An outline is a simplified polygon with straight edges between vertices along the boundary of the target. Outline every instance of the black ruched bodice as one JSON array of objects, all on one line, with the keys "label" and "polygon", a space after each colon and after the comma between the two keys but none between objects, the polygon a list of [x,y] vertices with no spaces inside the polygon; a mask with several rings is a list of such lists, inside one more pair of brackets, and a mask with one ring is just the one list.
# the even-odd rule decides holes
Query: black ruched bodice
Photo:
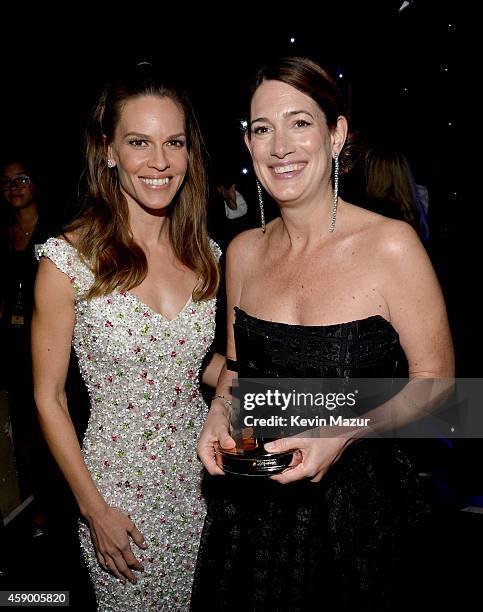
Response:
[{"label": "black ruched bodice", "polygon": [[[402,577],[401,564],[403,543],[428,512],[418,480],[407,457],[392,440],[372,439],[351,444],[318,484],[304,480],[284,486],[269,479],[228,476],[205,477],[204,488],[208,511],[200,547],[192,600],[194,611],[208,607],[212,610],[325,610],[337,604],[337,610],[392,610],[397,582]],[[252,316],[237,308],[234,328],[239,377],[335,378],[340,377],[406,377],[407,362],[396,331],[389,322],[379,315],[356,321],[325,326],[299,326],[267,321]]]},{"label": "black ruched bodice", "polygon": [[292,325],[262,320],[248,314],[236,307],[236,318],[234,328],[239,374],[241,378],[265,377],[314,378],[322,377],[327,378],[350,377],[354,378],[377,377],[405,377],[407,373],[407,360],[400,346],[398,334],[387,320],[378,315],[350,322],[324,326],[312,326]]}]

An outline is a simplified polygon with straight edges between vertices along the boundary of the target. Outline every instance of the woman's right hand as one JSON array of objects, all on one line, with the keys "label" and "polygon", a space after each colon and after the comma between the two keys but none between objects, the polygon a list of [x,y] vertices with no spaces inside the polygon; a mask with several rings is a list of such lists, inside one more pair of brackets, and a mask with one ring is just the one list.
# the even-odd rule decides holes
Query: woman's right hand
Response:
[{"label": "woman's right hand", "polygon": [[222,448],[227,449],[233,448],[237,445],[229,433],[229,423],[225,408],[219,400],[214,400],[207,417],[198,441],[197,448],[197,454],[210,475],[224,475],[223,470],[216,465],[215,452],[215,444],[219,443]]},{"label": "woman's right hand", "polygon": [[106,505],[103,509],[94,515],[87,517],[98,560],[101,566],[125,584],[126,579],[136,585],[137,579],[132,570],[144,571],[143,567],[132,551],[129,539],[129,535],[138,547],[144,550],[148,547],[142,535],[130,518],[113,507]]}]

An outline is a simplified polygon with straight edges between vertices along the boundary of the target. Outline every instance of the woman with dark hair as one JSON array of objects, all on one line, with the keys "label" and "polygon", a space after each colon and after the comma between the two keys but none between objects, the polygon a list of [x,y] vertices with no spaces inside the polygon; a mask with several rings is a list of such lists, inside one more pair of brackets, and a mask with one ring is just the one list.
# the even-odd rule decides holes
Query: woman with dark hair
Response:
[{"label": "woman with dark hair", "polygon": [[22,501],[33,493],[34,499],[32,516],[33,536],[41,535],[47,522],[46,512],[49,505],[46,477],[49,457],[37,420],[33,394],[30,340],[30,328],[33,305],[34,282],[38,264],[36,253],[41,244],[59,228],[52,215],[41,203],[39,182],[34,163],[19,156],[14,156],[2,164],[0,171],[0,195],[2,199],[0,249],[2,264],[0,288],[0,341],[2,348],[0,375],[0,385],[8,389],[9,407],[16,458],[16,465]]},{"label": "woman with dark hair", "polygon": [[[41,424],[49,445],[74,494],[83,517],[79,529],[81,545],[94,584],[99,610],[181,609],[187,607],[204,511],[200,490],[200,466],[196,460],[195,447],[206,409],[199,390],[198,375],[214,335],[215,297],[219,280],[219,248],[206,235],[206,185],[203,141],[190,102],[178,88],[160,81],[149,66],[140,66],[126,79],[107,86],[97,104],[87,138],[87,209],[60,237],[48,240],[44,246],[36,283],[33,337],[35,394]],[[69,416],[64,387],[71,340],[91,399],[91,413],[81,451]],[[203,382],[214,385],[224,359],[216,354],[203,372]]]},{"label": "woman with dark hair", "polygon": [[33,287],[38,263],[35,256],[36,250],[56,228],[52,226],[51,215],[47,215],[41,204],[39,182],[32,162],[16,157],[2,163],[0,171],[0,193],[2,201],[1,248],[3,252],[3,275],[7,276],[2,279],[1,288],[5,300],[6,316],[15,305],[20,290],[24,304],[25,324],[21,327],[29,333],[33,298]]},{"label": "woman with dark hair", "polygon": [[281,438],[265,445],[267,453],[293,452],[290,467],[269,479],[225,476],[216,461],[218,444],[227,451],[236,447],[228,426],[233,378],[316,378],[327,379],[410,377],[407,387],[393,401],[370,411],[376,426],[385,426],[388,420],[403,424],[416,417],[421,404],[402,401],[426,384],[453,375],[453,351],[444,303],[434,271],[414,230],[403,222],[392,220],[347,203],[338,197],[339,172],[346,160],[347,111],[335,82],[321,67],[308,59],[292,57],[273,62],[259,72],[252,93],[246,141],[258,180],[279,206],[281,217],[235,238],[227,250],[227,361],[198,444],[198,453],[210,475],[206,483],[208,509],[199,555],[192,603],[194,608],[228,609],[309,610],[336,604],[337,609],[366,610],[394,609],[391,590],[403,570],[397,561],[404,541],[428,511],[408,458],[392,440],[364,439],[368,428],[358,427],[333,433]]},{"label": "woman with dark hair", "polygon": [[388,148],[378,147],[371,147],[364,156],[365,167],[366,195],[364,206],[370,210],[391,218],[402,220],[411,225],[426,244],[429,236],[427,213],[419,196],[417,186],[407,157],[400,151]]}]

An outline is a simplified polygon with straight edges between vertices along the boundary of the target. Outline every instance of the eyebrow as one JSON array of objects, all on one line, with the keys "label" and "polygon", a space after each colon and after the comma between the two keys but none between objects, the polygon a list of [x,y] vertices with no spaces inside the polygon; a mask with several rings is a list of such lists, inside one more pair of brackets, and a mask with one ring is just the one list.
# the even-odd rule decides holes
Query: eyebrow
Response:
[{"label": "eyebrow", "polygon": [[[130,136],[134,136],[150,140],[151,136],[138,132],[130,132],[124,135],[125,139],[126,138]],[[171,139],[181,137],[185,137],[185,132],[181,132],[168,136],[167,139]]]},{"label": "eyebrow", "polygon": [[30,173],[24,172],[17,172],[15,173],[9,177],[8,175],[2,175],[1,178],[3,180],[11,180],[15,178],[26,177],[31,178],[31,177]]},{"label": "eyebrow", "polygon": [[[283,114],[284,118],[293,116],[299,114],[305,114],[309,115],[313,120],[315,118],[314,117],[309,111],[305,110],[294,110],[292,111],[288,111]],[[251,120],[250,125],[251,125],[256,122],[260,121],[261,122],[269,122],[271,121],[267,118],[266,117],[262,117]]]}]

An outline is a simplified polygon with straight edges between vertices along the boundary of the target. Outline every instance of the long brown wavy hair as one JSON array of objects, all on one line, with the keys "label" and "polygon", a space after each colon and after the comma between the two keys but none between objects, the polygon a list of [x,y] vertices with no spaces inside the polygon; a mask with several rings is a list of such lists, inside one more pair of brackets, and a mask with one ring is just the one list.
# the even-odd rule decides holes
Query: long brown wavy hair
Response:
[{"label": "long brown wavy hair", "polygon": [[107,168],[107,147],[112,141],[124,106],[128,100],[144,96],[154,96],[171,99],[183,113],[187,140],[188,166],[183,184],[168,208],[169,224],[169,239],[175,255],[180,262],[197,274],[198,282],[193,292],[193,300],[209,299],[217,293],[220,277],[218,264],[210,246],[206,228],[207,202],[206,153],[200,129],[190,102],[184,92],[174,85],[160,80],[150,65],[139,65],[127,78],[115,82],[105,87],[95,107],[91,121],[86,133],[86,204],[82,214],[66,228],[65,232],[75,233],[75,247],[83,260],[93,272],[95,279],[93,284],[86,294],[86,298],[109,294],[113,291],[127,291],[139,285],[147,275],[147,260],[143,249],[135,242],[130,227],[127,201],[121,191],[117,170]]},{"label": "long brown wavy hair", "polygon": [[372,148],[366,154],[366,190],[368,198],[392,203],[401,213],[405,221],[411,225],[419,232],[420,230],[415,187],[409,162],[401,151]]}]

